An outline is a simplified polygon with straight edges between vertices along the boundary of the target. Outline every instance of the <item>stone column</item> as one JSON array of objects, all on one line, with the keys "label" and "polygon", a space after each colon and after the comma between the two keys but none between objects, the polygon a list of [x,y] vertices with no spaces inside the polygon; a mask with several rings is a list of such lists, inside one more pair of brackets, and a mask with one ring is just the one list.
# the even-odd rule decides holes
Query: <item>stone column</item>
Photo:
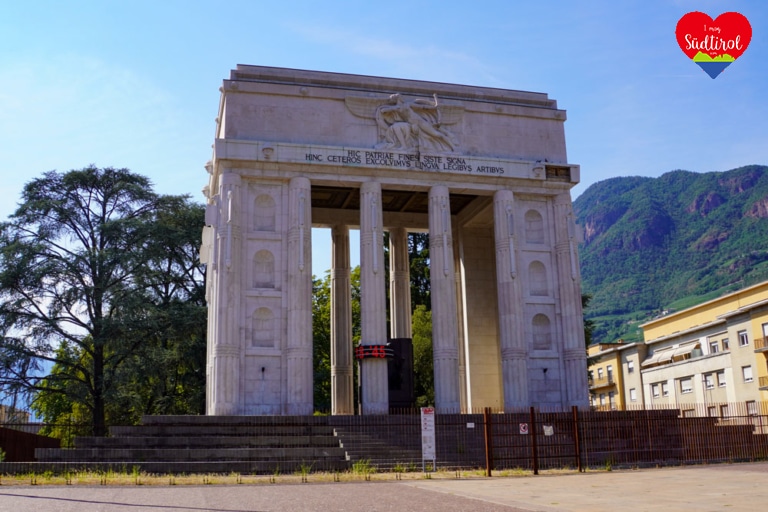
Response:
[{"label": "stone column", "polygon": [[[387,343],[386,292],[384,285],[384,257],[381,200],[381,183],[370,181],[360,187],[360,301],[361,345],[383,345]],[[387,414],[389,410],[389,395],[387,365],[387,359],[368,358],[362,360],[360,366],[360,378],[362,385],[363,414]]]},{"label": "stone column", "polygon": [[588,407],[588,390],[585,343],[584,338],[580,277],[574,219],[571,203],[570,194],[564,193],[555,197],[554,205],[555,225],[555,247],[558,275],[558,288],[560,292],[560,308],[562,321],[563,341],[562,350],[565,369],[565,379],[567,402],[568,406]]},{"label": "stone column", "polygon": [[504,408],[508,412],[526,407],[529,403],[527,368],[527,353],[523,322],[522,299],[522,291],[517,266],[517,245],[515,232],[514,201],[513,193],[508,190],[500,190],[494,194],[494,229],[496,253],[496,270],[499,324],[499,333],[504,399]]},{"label": "stone column", "polygon": [[349,228],[344,225],[336,225],[332,229],[331,310],[331,407],[333,415],[345,415],[354,414],[353,391],[353,357],[350,268],[349,241]]},{"label": "stone column", "polygon": [[439,185],[431,188],[429,192],[430,275],[432,315],[433,326],[432,333],[434,367],[435,405],[438,412],[460,412],[458,352],[458,337],[456,291],[449,191],[447,187]]},{"label": "stone column", "polygon": [[287,311],[287,346],[286,350],[287,370],[287,386],[286,415],[311,415],[313,411],[312,318],[311,224],[311,185],[309,179],[300,177],[291,179],[289,188],[287,242],[287,284],[286,297],[288,306]]},{"label": "stone column", "polygon": [[221,175],[220,195],[219,199],[220,211],[218,218],[216,266],[216,288],[221,291],[217,295],[218,300],[214,306],[216,319],[211,348],[213,381],[212,399],[209,414],[218,415],[233,415],[239,413],[241,344],[240,339],[239,319],[241,288],[241,233],[239,213],[239,201],[241,179],[239,175],[229,172]]},{"label": "stone column", "polygon": [[[377,182],[367,182],[362,184],[360,195],[360,251],[361,273],[361,345],[383,345],[387,343],[386,320],[386,302],[382,221],[381,185]],[[361,361],[362,403],[363,414],[387,414],[389,409],[387,360],[382,358],[366,358]]]},{"label": "stone column", "polygon": [[408,236],[406,228],[395,228],[390,230],[390,312],[391,334],[392,338],[412,338],[412,320],[409,263],[408,252]]}]

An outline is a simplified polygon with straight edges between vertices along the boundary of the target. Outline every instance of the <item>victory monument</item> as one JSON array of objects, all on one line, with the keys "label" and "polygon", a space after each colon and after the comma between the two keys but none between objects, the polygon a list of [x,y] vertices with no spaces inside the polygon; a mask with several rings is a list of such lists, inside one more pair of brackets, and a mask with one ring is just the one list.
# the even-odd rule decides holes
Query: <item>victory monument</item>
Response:
[{"label": "victory monument", "polygon": [[[207,206],[200,260],[207,264],[208,336],[207,361],[207,411],[209,415],[309,415],[313,414],[311,227],[331,227],[332,247],[332,414],[353,414],[353,363],[361,361],[362,414],[386,414],[389,409],[387,362],[388,338],[411,338],[411,318],[407,232],[429,233],[436,411],[461,412],[487,407],[509,411],[527,407],[588,407],[588,393],[577,244],[570,190],[579,180],[579,167],[567,161],[564,128],[565,114],[547,94],[398,79],[239,65],[222,86],[212,161],[208,165]],[[352,345],[349,240],[349,229],[360,229],[362,346]],[[385,276],[383,232],[390,232],[390,272]],[[387,305],[385,282],[390,281],[390,301]],[[391,332],[386,331],[389,305]]]}]

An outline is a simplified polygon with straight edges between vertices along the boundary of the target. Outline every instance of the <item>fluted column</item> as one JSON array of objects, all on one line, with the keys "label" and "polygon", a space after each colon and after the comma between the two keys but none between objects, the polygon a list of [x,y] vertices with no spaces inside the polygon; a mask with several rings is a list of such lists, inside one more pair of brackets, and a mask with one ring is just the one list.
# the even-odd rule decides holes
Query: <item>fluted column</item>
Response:
[{"label": "fluted column", "polygon": [[286,295],[288,304],[287,321],[287,392],[286,415],[307,415],[313,413],[312,321],[311,220],[311,185],[308,178],[298,177],[291,180],[289,186],[287,268],[287,288]]},{"label": "fluted column", "polygon": [[395,228],[390,230],[390,249],[389,253],[390,259],[390,312],[391,334],[392,338],[412,338],[412,321],[408,245],[408,236],[406,228]]},{"label": "fluted column", "polygon": [[574,220],[570,195],[565,193],[555,197],[554,205],[555,225],[555,248],[558,271],[560,306],[563,334],[562,352],[565,369],[566,389],[568,406],[588,407],[588,391],[586,358],[581,297],[581,288]]},{"label": "fluted column", "polygon": [[494,229],[496,253],[496,270],[499,324],[499,335],[502,364],[502,374],[505,410],[510,411],[526,407],[529,403],[527,368],[527,352],[523,326],[522,297],[521,283],[518,277],[514,206],[514,196],[510,190],[500,190],[494,194]]},{"label": "fluted column", "polygon": [[349,243],[349,228],[344,225],[336,225],[331,229],[332,243],[331,300],[331,406],[333,415],[348,415],[354,413],[353,392],[353,357],[350,268]]},{"label": "fluted column", "polygon": [[221,175],[220,202],[221,214],[218,219],[217,249],[217,287],[220,291],[215,309],[217,318],[211,351],[213,379],[212,401],[209,414],[218,415],[233,415],[239,413],[240,389],[240,374],[241,346],[239,332],[239,319],[241,288],[241,234],[239,210],[240,176],[233,173],[225,173]]},{"label": "fluted column", "polygon": [[430,288],[433,328],[433,353],[434,365],[435,405],[438,411],[451,412],[459,412],[460,406],[458,355],[458,337],[456,291],[449,191],[447,187],[439,185],[431,188],[429,192],[430,275]]},{"label": "fluted column", "polygon": [[[361,345],[385,345],[387,341],[386,322],[386,300],[383,243],[381,185],[376,182],[362,183],[360,197],[360,247],[361,277]],[[366,358],[361,361],[362,403],[363,414],[388,414],[389,407],[387,361],[382,358]]]}]

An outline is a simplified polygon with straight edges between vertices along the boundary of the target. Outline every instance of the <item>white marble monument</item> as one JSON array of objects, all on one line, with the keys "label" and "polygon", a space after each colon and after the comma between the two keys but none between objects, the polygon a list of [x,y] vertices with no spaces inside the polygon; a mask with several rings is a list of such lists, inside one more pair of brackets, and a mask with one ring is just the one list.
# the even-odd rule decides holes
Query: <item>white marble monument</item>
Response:
[{"label": "white marble monument", "polygon": [[[209,307],[207,370],[207,412],[212,415],[312,415],[312,227],[332,228],[332,414],[354,414],[352,369],[356,356],[361,360],[363,415],[388,413],[387,363],[382,348],[387,342],[385,279],[390,279],[391,337],[410,337],[411,312],[407,258],[407,232],[429,232],[436,410],[453,413],[488,407],[510,411],[529,406],[548,407],[588,406],[579,269],[570,191],[579,179],[579,167],[567,162],[564,129],[565,114],[547,94],[418,81],[241,65],[223,83],[212,159],[208,166],[207,211],[200,258],[207,264],[207,296]],[[360,229],[362,347],[352,347],[349,246],[349,229]],[[383,232],[390,232],[390,275],[385,275]]]}]

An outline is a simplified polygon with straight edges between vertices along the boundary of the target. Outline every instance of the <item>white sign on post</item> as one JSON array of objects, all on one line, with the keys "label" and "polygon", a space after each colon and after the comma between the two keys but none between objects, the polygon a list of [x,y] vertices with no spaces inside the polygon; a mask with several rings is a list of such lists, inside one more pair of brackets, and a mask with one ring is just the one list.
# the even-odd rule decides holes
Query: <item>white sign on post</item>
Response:
[{"label": "white sign on post", "polygon": [[422,456],[423,466],[426,460],[433,460],[433,470],[436,457],[435,436],[435,411],[434,407],[421,407],[421,425],[422,447]]}]

